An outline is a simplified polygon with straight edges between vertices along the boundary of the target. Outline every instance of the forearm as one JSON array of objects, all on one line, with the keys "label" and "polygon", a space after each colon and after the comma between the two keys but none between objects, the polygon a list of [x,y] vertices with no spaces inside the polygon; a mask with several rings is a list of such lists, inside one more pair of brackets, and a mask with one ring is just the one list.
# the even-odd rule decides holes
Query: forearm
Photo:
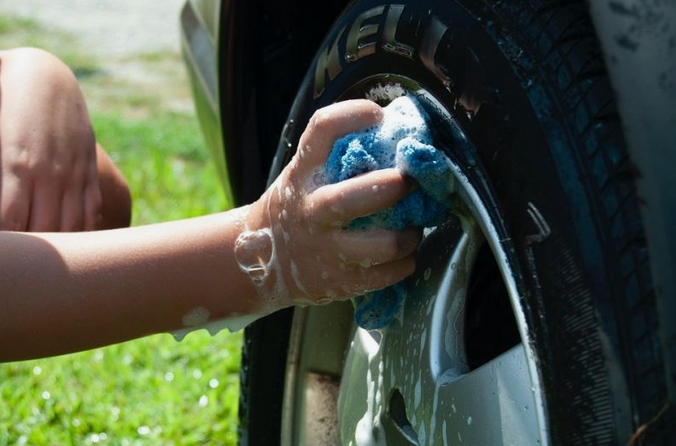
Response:
[{"label": "forearm", "polygon": [[323,165],[336,138],[379,121],[383,113],[376,104],[363,100],[335,104],[316,114],[301,137],[298,152],[263,196],[249,207],[208,217],[143,227],[86,233],[0,233],[0,361],[58,354],[114,343],[154,333],[193,328],[207,322],[252,315],[257,317],[287,306],[326,303],[396,284],[414,271],[414,252],[421,235],[415,230],[397,232],[380,229],[356,232],[345,229],[348,221],[385,210],[404,197],[409,188],[403,175],[394,169],[375,171],[335,184],[324,184]]},{"label": "forearm", "polygon": [[243,209],[201,218],[148,226],[101,232],[61,234],[0,233],[0,244],[5,254],[0,259],[0,281],[4,290],[0,305],[0,361],[64,353],[122,341],[149,334],[185,328],[186,316],[198,308],[203,316],[208,310],[210,320],[258,312],[261,302],[250,280],[238,267],[233,251],[234,242],[242,229],[247,212]]}]

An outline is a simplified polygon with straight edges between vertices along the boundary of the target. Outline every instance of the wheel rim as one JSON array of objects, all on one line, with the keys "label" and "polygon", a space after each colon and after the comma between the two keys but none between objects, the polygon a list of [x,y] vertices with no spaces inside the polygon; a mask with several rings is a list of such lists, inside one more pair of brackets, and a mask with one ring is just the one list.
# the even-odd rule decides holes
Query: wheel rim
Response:
[{"label": "wheel rim", "polygon": [[[456,203],[455,218],[442,226],[426,231],[418,256],[416,273],[408,281],[408,295],[401,315],[382,331],[370,332],[354,326],[351,306],[347,303],[297,310],[292,327],[282,423],[282,444],[407,445],[514,444],[547,444],[547,426],[540,381],[515,278],[518,274],[509,257],[509,241],[500,236],[493,218],[471,181],[453,157],[449,156],[452,161]],[[475,348],[466,336],[467,304],[475,299],[468,290],[476,276],[477,263],[483,246],[488,249],[512,310],[519,339],[517,344],[473,362]],[[370,86],[396,82],[427,105],[433,121],[449,127],[454,143],[470,144],[451,115],[425,91],[411,80],[392,75],[380,75],[367,79],[351,88],[342,98],[363,96]],[[490,344],[499,344],[501,333],[495,333]]]}]

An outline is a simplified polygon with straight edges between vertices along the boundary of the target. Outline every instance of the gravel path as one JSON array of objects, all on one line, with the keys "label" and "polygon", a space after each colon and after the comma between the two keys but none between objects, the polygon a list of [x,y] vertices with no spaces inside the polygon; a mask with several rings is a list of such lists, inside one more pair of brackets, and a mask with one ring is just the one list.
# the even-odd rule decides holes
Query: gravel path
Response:
[{"label": "gravel path", "polygon": [[0,14],[11,14],[34,19],[50,27],[70,32],[84,43],[84,46],[97,55],[117,57],[138,53],[169,49],[179,51],[179,12],[186,0],[0,0]]}]

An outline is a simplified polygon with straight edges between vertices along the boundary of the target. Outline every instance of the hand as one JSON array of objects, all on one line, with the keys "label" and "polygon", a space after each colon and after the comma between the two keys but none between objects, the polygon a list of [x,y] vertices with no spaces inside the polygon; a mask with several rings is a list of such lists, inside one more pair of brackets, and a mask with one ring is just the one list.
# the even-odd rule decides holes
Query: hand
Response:
[{"label": "hand", "polygon": [[341,136],[377,123],[382,117],[381,107],[363,99],[334,104],[316,112],[300,140],[297,153],[275,182],[250,209],[247,226],[238,239],[235,250],[240,267],[249,274],[264,300],[279,308],[293,304],[322,303],[337,299],[345,299],[399,282],[414,271],[414,252],[420,240],[420,232],[415,230],[397,232],[384,230],[354,231],[345,229],[345,225],[354,218],[378,212],[393,205],[406,195],[409,189],[406,179],[395,169],[376,170],[337,184],[326,185],[323,178],[323,166],[335,140]]},{"label": "hand", "polygon": [[44,51],[32,49],[20,49],[0,53],[0,229],[18,231],[74,231],[95,229],[101,210],[101,196],[97,171],[95,138],[83,96],[71,71],[57,59]]}]

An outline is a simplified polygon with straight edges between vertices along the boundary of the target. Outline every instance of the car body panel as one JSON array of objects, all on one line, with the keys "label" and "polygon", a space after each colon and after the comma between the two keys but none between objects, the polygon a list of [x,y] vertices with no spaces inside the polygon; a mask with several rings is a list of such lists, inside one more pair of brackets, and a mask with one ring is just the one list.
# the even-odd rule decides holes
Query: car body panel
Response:
[{"label": "car body panel", "polygon": [[186,3],[182,10],[180,18],[182,33],[182,39],[181,44],[190,80],[198,118],[206,144],[215,165],[227,199],[229,203],[233,203],[234,199],[230,173],[227,167],[220,113],[220,91],[217,80],[218,21],[220,2],[192,1]]},{"label": "car body panel", "polygon": [[670,400],[676,402],[676,325],[668,317],[676,313],[676,275],[672,273],[676,260],[676,178],[673,172],[676,161],[676,2],[645,2],[638,0],[611,2],[596,0],[589,3],[592,16],[599,35],[624,128],[630,155],[635,168],[638,193],[642,200],[641,210],[650,254],[650,264],[660,317],[661,336],[665,341],[663,346],[666,362]]}]

